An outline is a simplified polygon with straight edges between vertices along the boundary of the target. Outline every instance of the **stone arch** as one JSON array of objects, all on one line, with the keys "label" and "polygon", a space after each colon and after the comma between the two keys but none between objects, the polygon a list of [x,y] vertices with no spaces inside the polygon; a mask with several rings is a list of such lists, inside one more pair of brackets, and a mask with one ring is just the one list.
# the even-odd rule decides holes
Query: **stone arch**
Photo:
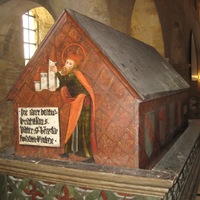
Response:
[{"label": "stone arch", "polygon": [[[22,54],[15,55],[12,55],[13,49],[16,49],[15,45],[20,44],[21,44],[22,40],[22,36],[20,38],[20,35],[22,35],[21,29],[21,19],[23,14],[29,10],[43,6],[38,3],[33,1],[26,1],[26,2],[18,0],[11,0],[2,4],[0,8],[0,23],[1,27],[0,32],[0,56],[6,60],[7,60],[11,61],[17,57],[18,57],[18,61],[21,62],[23,56],[21,51],[18,52]],[[49,15],[51,15],[48,11],[45,13],[49,13]]]},{"label": "stone arch", "polygon": [[131,16],[135,0],[126,0],[126,2],[125,2],[121,0],[106,0],[107,5],[108,5],[110,20],[110,26],[115,29],[127,34],[130,35],[130,30]]},{"label": "stone arch", "polygon": [[143,41],[143,42],[152,46],[164,57],[165,54],[164,49],[164,45],[162,31],[160,22],[156,7],[154,0],[136,0],[134,6],[131,19],[131,36],[139,40]]}]

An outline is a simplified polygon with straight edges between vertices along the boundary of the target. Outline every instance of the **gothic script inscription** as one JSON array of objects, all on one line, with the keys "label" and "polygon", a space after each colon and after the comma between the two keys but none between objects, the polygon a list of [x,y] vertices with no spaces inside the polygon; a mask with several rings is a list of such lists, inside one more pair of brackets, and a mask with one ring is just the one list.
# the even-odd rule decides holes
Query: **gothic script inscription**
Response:
[{"label": "gothic script inscription", "polygon": [[22,108],[18,108],[18,112],[19,134],[19,144],[24,145],[46,146],[51,147],[59,147],[60,145],[60,140],[59,119],[59,115],[58,108],[56,107],[42,107],[44,108],[36,107],[32,108],[34,107],[25,108],[21,107]]}]

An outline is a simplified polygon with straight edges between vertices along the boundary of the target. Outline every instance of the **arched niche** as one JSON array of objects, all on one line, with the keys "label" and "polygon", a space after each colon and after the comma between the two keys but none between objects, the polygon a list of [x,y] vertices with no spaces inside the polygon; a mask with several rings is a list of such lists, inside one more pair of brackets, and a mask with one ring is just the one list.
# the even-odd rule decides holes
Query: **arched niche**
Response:
[{"label": "arched niche", "polygon": [[156,7],[154,1],[155,0],[136,0],[134,6],[131,19],[131,36],[143,42],[152,46],[164,57],[165,53],[164,51],[164,47],[162,31],[160,22]]},{"label": "arched niche", "polygon": [[[1,59],[4,59],[4,61],[8,60],[8,62],[15,62],[19,64],[20,66],[23,62],[23,50],[22,45],[23,47],[22,26],[22,15],[26,12],[32,9],[34,10],[34,14],[36,14],[38,21],[48,24],[47,23],[48,20],[49,22],[49,18],[53,19],[50,13],[41,5],[35,2],[31,1],[27,1],[23,2],[19,0],[10,0],[1,5],[0,10],[0,24],[1,28],[0,33],[0,47],[1,45],[0,53]],[[47,29],[42,31],[42,33],[47,33],[50,27],[45,25],[45,29]],[[40,43],[44,37],[45,36],[41,36]],[[12,50],[17,49],[17,52]],[[0,65],[1,67],[1,63],[0,61]],[[51,24],[53,24],[52,21]]]}]

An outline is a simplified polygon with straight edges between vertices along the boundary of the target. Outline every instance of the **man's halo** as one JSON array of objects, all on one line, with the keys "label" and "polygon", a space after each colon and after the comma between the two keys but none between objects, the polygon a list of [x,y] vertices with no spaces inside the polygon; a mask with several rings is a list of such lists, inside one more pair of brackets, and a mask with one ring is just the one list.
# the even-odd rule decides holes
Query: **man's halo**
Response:
[{"label": "man's halo", "polygon": [[62,60],[63,64],[65,63],[68,56],[68,52],[72,52],[73,53],[82,55],[83,58],[82,63],[85,58],[85,51],[83,47],[79,44],[75,43],[73,43],[68,45],[64,48],[64,49],[62,53]]}]

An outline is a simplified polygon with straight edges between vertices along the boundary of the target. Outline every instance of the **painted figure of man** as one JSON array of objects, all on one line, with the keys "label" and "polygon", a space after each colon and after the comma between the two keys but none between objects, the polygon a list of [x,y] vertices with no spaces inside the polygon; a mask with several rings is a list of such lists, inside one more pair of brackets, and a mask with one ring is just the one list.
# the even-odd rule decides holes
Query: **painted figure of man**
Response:
[{"label": "painted figure of man", "polygon": [[82,56],[78,54],[74,54],[69,52],[65,63],[60,72],[58,70],[56,66],[52,66],[50,70],[54,71],[60,82],[60,87],[61,95],[64,101],[68,102],[70,105],[70,110],[68,122],[68,126],[65,139],[65,146],[66,152],[60,156],[69,156],[70,153],[75,153],[76,155],[88,158],[87,160],[93,160],[93,155],[96,151],[96,142],[94,134],[94,117],[95,113],[94,110],[95,106],[93,89],[92,88],[82,73],[78,68],[78,66],[82,58]]}]

